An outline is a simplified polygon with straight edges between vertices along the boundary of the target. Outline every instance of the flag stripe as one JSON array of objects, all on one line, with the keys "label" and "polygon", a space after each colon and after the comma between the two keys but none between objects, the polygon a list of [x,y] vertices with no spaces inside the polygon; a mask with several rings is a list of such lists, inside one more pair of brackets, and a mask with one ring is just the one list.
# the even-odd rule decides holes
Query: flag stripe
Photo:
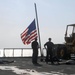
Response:
[{"label": "flag stripe", "polygon": [[33,39],[32,38],[37,36],[37,35],[36,31],[33,35],[33,32],[29,39]]},{"label": "flag stripe", "polygon": [[28,30],[27,28],[22,34],[21,32],[21,38],[25,36]]},{"label": "flag stripe", "polygon": [[30,25],[21,33],[21,38],[23,43],[26,44],[30,44],[32,40],[34,40],[37,36],[37,32],[35,22],[35,18]]},{"label": "flag stripe", "polygon": [[29,36],[29,37],[26,42],[28,41],[32,41],[33,37],[35,39],[37,35],[37,33],[32,36]]},{"label": "flag stripe", "polygon": [[34,40],[37,36],[37,34],[36,34],[30,38],[29,41],[30,41]]},{"label": "flag stripe", "polygon": [[34,37],[35,39],[35,33],[37,36],[37,32],[36,31],[30,34],[25,38],[24,39],[25,42],[29,41],[28,40],[33,38]]}]

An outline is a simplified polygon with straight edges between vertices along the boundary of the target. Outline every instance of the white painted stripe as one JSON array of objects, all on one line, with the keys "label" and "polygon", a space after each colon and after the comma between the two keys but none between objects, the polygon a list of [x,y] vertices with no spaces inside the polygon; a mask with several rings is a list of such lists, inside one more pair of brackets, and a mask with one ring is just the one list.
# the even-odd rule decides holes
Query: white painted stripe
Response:
[{"label": "white painted stripe", "polygon": [[0,66],[0,69],[3,70],[8,70],[13,72],[19,75],[68,75],[68,74],[57,72],[52,71],[51,73],[47,72],[39,72],[33,69],[20,69],[16,67],[18,66]]}]

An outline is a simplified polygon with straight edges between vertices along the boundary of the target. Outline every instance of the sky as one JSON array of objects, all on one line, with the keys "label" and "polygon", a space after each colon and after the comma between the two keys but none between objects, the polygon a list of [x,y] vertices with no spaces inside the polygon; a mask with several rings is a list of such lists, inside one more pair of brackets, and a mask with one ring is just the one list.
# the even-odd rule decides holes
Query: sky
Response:
[{"label": "sky", "polygon": [[0,0],[0,48],[30,48],[31,46],[31,44],[27,45],[24,45],[22,42],[21,37],[20,39],[20,34],[26,29],[33,20],[35,17],[36,19],[35,10],[34,3],[36,3],[37,8],[38,20],[40,32],[41,43],[42,49],[45,42],[47,42],[49,37],[52,38],[52,42],[54,42],[56,44],[61,43],[61,44],[65,42],[64,38],[66,29],[66,26],[69,24],[74,24],[75,22],[75,0]]}]

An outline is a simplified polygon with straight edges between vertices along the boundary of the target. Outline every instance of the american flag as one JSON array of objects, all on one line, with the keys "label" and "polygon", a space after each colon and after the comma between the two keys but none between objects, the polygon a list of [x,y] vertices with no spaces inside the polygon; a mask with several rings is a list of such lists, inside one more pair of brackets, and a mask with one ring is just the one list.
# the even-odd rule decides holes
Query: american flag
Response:
[{"label": "american flag", "polygon": [[21,33],[21,38],[23,43],[26,44],[30,44],[32,40],[34,40],[37,36],[37,32],[35,22],[35,18],[30,25]]}]

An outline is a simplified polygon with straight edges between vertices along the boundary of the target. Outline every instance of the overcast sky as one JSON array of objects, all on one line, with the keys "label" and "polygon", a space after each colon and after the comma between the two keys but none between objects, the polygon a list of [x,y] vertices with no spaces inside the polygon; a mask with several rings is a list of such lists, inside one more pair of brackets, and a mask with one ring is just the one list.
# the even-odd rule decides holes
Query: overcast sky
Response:
[{"label": "overcast sky", "polygon": [[41,40],[42,48],[44,44],[47,40],[48,42],[48,38],[51,37],[53,42],[56,43],[63,43],[65,42],[64,38],[66,27],[66,25],[75,23],[75,0],[0,0],[0,48],[24,48],[31,47],[31,45],[24,45],[22,42],[21,37],[20,39],[20,34],[26,29],[36,16],[35,15],[35,10],[34,3],[36,3],[38,16],[38,19],[40,31]]}]

